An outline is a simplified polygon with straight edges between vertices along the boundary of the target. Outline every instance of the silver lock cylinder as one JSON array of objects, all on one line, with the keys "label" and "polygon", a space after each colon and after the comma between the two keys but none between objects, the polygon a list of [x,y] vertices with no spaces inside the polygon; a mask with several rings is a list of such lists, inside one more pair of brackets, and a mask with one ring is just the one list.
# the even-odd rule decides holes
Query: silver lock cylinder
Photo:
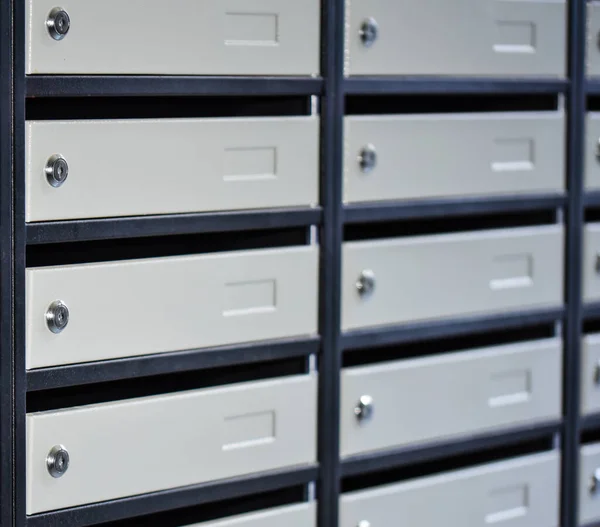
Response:
[{"label": "silver lock cylinder", "polygon": [[45,173],[47,181],[51,186],[57,188],[63,185],[68,177],[69,167],[65,158],[59,154],[55,154],[48,159],[45,168]]},{"label": "silver lock cylinder", "polygon": [[66,448],[62,445],[55,445],[50,450],[46,458],[46,466],[49,474],[54,478],[60,478],[67,472],[70,462],[70,457]]},{"label": "silver lock cylinder", "polygon": [[375,147],[371,144],[367,144],[361,151],[359,157],[359,164],[360,168],[363,173],[369,173],[376,167],[377,163],[377,153]]},{"label": "silver lock cylinder", "polygon": [[46,323],[49,330],[53,333],[57,334],[63,331],[69,323],[69,310],[65,303],[60,300],[54,300],[47,309],[45,315]]},{"label": "silver lock cylinder", "polygon": [[357,527],[371,527],[371,526],[370,522],[366,520],[363,520],[358,523]]},{"label": "silver lock cylinder", "polygon": [[366,47],[370,47],[374,44],[378,37],[379,30],[377,21],[373,18],[368,18],[362,22],[359,32],[359,34],[362,44]]},{"label": "silver lock cylinder", "polygon": [[360,422],[364,422],[368,421],[372,418],[374,410],[374,406],[373,399],[370,395],[364,395],[360,397],[360,398],[354,410],[355,415]]},{"label": "silver lock cylinder", "polygon": [[600,361],[598,361],[594,369],[594,383],[600,385]]},{"label": "silver lock cylinder", "polygon": [[58,41],[63,39],[68,34],[70,27],[70,18],[67,12],[62,7],[55,7],[49,13],[46,20],[46,27],[51,38]]},{"label": "silver lock cylinder", "polygon": [[362,271],[360,276],[356,283],[356,287],[358,292],[360,296],[364,297],[368,296],[374,292],[375,286],[375,273],[371,270],[367,269]]}]

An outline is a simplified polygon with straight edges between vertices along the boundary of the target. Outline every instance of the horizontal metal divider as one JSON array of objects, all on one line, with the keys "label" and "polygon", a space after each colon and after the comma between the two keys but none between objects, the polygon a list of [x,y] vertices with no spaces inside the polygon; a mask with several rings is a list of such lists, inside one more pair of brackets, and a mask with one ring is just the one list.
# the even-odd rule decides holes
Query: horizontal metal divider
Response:
[{"label": "horizontal metal divider", "polygon": [[266,492],[311,482],[318,479],[319,469],[317,465],[312,466],[254,474],[236,478],[147,494],[79,507],[38,514],[27,517],[27,527],[62,527],[66,525],[80,526],[81,527],[161,512],[169,510],[194,506],[212,502]]},{"label": "horizontal metal divider", "polygon": [[490,315],[457,318],[390,326],[369,328],[342,333],[342,350],[349,350],[399,344],[419,340],[458,336],[473,333],[483,333],[496,330],[520,328],[542,323],[562,320],[565,314],[564,306],[552,309],[520,311]]},{"label": "horizontal metal divider", "polygon": [[127,238],[218,232],[228,232],[272,229],[316,225],[321,223],[322,211],[320,207],[310,208],[271,209],[164,215],[98,219],[29,223],[26,227],[28,245]]},{"label": "horizontal metal divider", "polygon": [[452,198],[421,200],[390,201],[375,203],[353,203],[344,205],[344,220],[345,224],[379,222],[426,217],[431,218],[447,216],[485,214],[504,212],[512,212],[546,210],[567,206],[567,197],[563,194],[540,194],[538,195],[517,195],[510,197],[503,196],[497,197],[483,196],[485,197]]},{"label": "horizontal metal divider", "polygon": [[584,85],[584,89],[588,95],[600,95],[600,78],[596,77],[585,78]]},{"label": "horizontal metal divider", "polygon": [[466,77],[410,76],[375,76],[371,77],[355,76],[344,79],[344,92],[349,95],[383,95],[430,94],[434,95],[447,94],[496,94],[508,93],[515,94],[531,94],[538,93],[542,94],[563,93],[567,91],[570,84],[567,79],[521,78]]},{"label": "horizontal metal divider", "polygon": [[596,301],[598,302],[584,303],[583,308],[583,318],[585,319],[596,318],[600,318],[600,301]]},{"label": "horizontal metal divider", "polygon": [[27,371],[27,391],[29,392],[152,376],[218,368],[244,364],[250,364],[318,354],[320,350],[320,337],[305,338],[289,339],[278,341],[267,341],[203,349],[199,349],[164,353],[88,363],[58,366]]},{"label": "horizontal metal divider", "polygon": [[580,417],[581,421],[581,430],[585,432],[588,431],[600,428],[600,413],[593,413],[591,414],[583,415]]},{"label": "horizontal metal divider", "polygon": [[246,96],[261,95],[319,95],[323,88],[322,78],[300,77],[274,77],[230,76],[169,76],[147,75],[30,75],[26,77],[26,97],[48,97],[133,96],[191,96],[214,95],[242,95]]},{"label": "horizontal metal divider", "polygon": [[455,437],[401,448],[384,452],[366,454],[354,456],[343,461],[341,469],[343,477],[352,476],[389,469],[422,462],[431,461],[442,458],[500,447],[521,441],[527,441],[545,437],[562,430],[562,420],[558,420],[519,427],[507,430],[498,430],[476,435]]},{"label": "horizontal metal divider", "polygon": [[585,193],[583,198],[584,200],[584,206],[589,207],[600,207],[600,190],[590,190]]}]

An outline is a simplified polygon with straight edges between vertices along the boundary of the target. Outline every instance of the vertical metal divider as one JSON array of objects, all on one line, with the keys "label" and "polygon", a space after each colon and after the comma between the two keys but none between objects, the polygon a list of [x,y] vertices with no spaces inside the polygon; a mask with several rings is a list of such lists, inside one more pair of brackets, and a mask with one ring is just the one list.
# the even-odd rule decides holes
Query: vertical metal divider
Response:
[{"label": "vertical metal divider", "polygon": [[14,171],[13,175],[14,203],[13,217],[14,221],[13,241],[14,259],[14,301],[13,305],[14,357],[14,484],[14,527],[22,527],[26,525],[26,397],[27,391],[25,361],[25,292],[26,239],[25,218],[25,125],[25,62],[26,58],[25,39],[25,2],[21,0],[14,0],[13,14],[14,26],[14,123],[13,127],[14,153]]},{"label": "vertical metal divider", "polygon": [[13,343],[12,318],[13,288],[13,252],[12,248],[13,232],[13,147],[12,143],[13,109],[13,47],[12,0],[0,0],[0,224],[0,317],[0,525],[8,526],[13,524]]},{"label": "vertical metal divider", "polygon": [[564,425],[562,457],[561,500],[561,527],[578,527],[579,440],[580,436],[580,337],[582,324],[582,240],[584,216],[583,193],[583,159],[584,127],[586,106],[585,93],[585,64],[586,4],[585,0],[571,0],[568,4],[568,73],[570,81],[567,105],[567,181],[568,197],[566,235],[566,252],[565,289],[567,313],[564,329],[563,395],[564,407]]},{"label": "vertical metal divider", "polygon": [[318,450],[320,477],[318,488],[318,527],[336,527],[338,523],[338,503],[340,487],[339,436],[340,406],[340,384],[341,352],[340,341],[342,210],[342,173],[344,100],[343,85],[344,31],[344,0],[322,0],[321,43],[321,71],[324,81],[321,101],[320,152],[320,192],[323,209],[323,218],[320,240],[319,326],[322,339],[319,369]]}]

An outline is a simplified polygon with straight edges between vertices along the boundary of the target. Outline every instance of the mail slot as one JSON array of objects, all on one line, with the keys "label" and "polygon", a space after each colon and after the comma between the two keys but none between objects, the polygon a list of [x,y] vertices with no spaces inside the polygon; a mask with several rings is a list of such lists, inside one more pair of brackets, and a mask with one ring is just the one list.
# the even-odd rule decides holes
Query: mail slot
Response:
[{"label": "mail slot", "polygon": [[583,277],[583,296],[585,302],[594,302],[600,300],[600,223],[589,223],[584,226]]},{"label": "mail slot", "polygon": [[414,479],[395,484],[344,494],[340,500],[340,527],[348,527],[389,525],[392,518],[394,525],[409,525],[413,527],[437,527],[441,525],[468,527],[482,527],[498,524],[507,527],[557,527],[559,520],[559,452],[548,452],[436,475]]},{"label": "mail slot", "polygon": [[549,308],[561,305],[563,292],[563,228],[560,224],[546,226],[515,228],[350,242],[346,242],[343,247],[342,325],[344,330],[469,315],[494,314],[516,310]]},{"label": "mail slot", "polygon": [[[375,364],[344,369],[342,375],[341,455],[346,456],[389,448],[396,448],[416,443],[437,441],[514,426],[559,419],[561,415],[562,345],[560,338],[549,339]],[[369,405],[369,414],[362,410],[366,400]]]},{"label": "mail slot", "polygon": [[566,8],[564,0],[523,0],[517,1],[495,0],[425,0],[410,2],[399,2],[395,0],[349,0],[346,4],[346,58],[345,71],[347,75],[460,75],[481,76],[564,77],[566,70]]},{"label": "mail slot", "polygon": [[26,0],[27,74],[119,74],[244,75],[313,75],[319,72],[320,1],[316,0],[297,2],[286,0],[170,0],[167,4],[158,0],[146,0],[142,2],[123,2],[119,0],[64,0],[57,4],[54,0]]},{"label": "mail slot", "polygon": [[[315,373],[281,378],[80,407],[71,409],[27,414],[27,513],[31,514],[205,482],[288,467],[304,466],[316,462],[316,407],[317,377]],[[59,465],[54,461],[59,452],[62,457]]]},{"label": "mail slot", "polygon": [[311,207],[318,204],[319,156],[319,120],[315,117],[283,117],[279,118],[250,118],[75,121],[27,121],[26,218],[28,222],[159,214],[292,207]]},{"label": "mail slot", "polygon": [[581,525],[588,524],[600,520],[600,443],[588,444],[581,447],[580,454],[579,481],[579,520]]},{"label": "mail slot", "polygon": [[315,335],[317,331],[318,274],[318,246],[303,246],[196,255],[34,268],[26,270],[27,367],[31,368],[209,347],[230,344]]},{"label": "mail slot", "polygon": [[564,192],[564,111],[495,113],[347,116],[345,120],[345,160],[344,201],[349,203],[374,201],[490,195]]}]

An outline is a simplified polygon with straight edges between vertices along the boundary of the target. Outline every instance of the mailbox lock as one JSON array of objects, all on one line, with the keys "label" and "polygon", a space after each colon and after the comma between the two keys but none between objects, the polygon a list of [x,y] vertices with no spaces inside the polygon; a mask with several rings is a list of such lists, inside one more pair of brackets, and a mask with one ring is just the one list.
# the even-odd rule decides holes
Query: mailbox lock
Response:
[{"label": "mailbox lock", "polygon": [[364,395],[360,397],[360,398],[354,410],[355,415],[359,421],[367,421],[371,419],[373,415],[374,409],[373,402],[373,398],[368,395]]},{"label": "mailbox lock", "polygon": [[599,360],[596,364],[594,371],[594,381],[596,384],[600,384],[600,362]]},{"label": "mailbox lock", "polygon": [[70,458],[69,453],[63,445],[54,445],[47,455],[46,462],[47,469],[50,475],[54,478],[59,478],[63,476],[69,468]]},{"label": "mailbox lock", "polygon": [[371,270],[367,269],[362,271],[358,280],[356,283],[356,287],[361,297],[362,296],[368,296],[374,291],[375,287],[375,273]]},{"label": "mailbox lock", "polygon": [[49,13],[46,21],[46,25],[48,32],[53,39],[58,41],[63,39],[69,31],[70,27],[70,18],[67,12],[63,8],[55,7]]},{"label": "mailbox lock", "polygon": [[600,468],[597,468],[594,472],[592,476],[590,485],[590,489],[589,489],[592,494],[596,494],[598,492],[600,485]]},{"label": "mailbox lock", "polygon": [[373,18],[369,18],[364,20],[361,26],[359,33],[361,40],[362,44],[366,47],[370,47],[377,40],[379,31],[377,21]]},{"label": "mailbox lock", "polygon": [[50,304],[45,314],[46,322],[48,329],[53,333],[57,334],[63,331],[69,323],[69,309],[62,301],[56,300]]},{"label": "mailbox lock", "polygon": [[358,523],[357,527],[371,527],[371,525],[369,521],[363,520]]},{"label": "mailbox lock", "polygon": [[371,144],[367,144],[361,151],[359,157],[359,164],[362,172],[367,173],[371,172],[375,168],[377,164],[377,153],[375,147]]},{"label": "mailbox lock", "polygon": [[55,188],[62,186],[68,177],[69,169],[68,164],[65,158],[59,154],[55,154],[48,159],[45,168],[45,172],[48,183]]}]

